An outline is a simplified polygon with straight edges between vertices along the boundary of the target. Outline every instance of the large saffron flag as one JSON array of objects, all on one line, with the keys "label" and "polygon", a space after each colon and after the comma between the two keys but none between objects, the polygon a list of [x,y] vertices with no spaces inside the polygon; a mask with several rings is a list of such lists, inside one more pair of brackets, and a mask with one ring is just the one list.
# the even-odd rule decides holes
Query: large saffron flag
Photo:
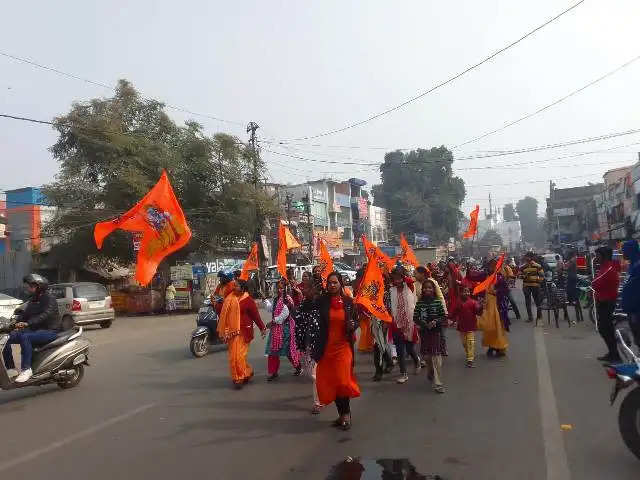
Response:
[{"label": "large saffron flag", "polygon": [[385,254],[376,246],[367,239],[365,235],[362,235],[362,239],[364,250],[369,262],[374,261],[378,263],[378,268],[381,270],[385,268],[389,271],[391,271],[395,265],[395,261]]},{"label": "large saffron flag", "polygon": [[334,269],[334,265],[324,240],[320,239],[319,242],[319,254],[318,265],[322,279],[325,284],[330,273],[332,273]]},{"label": "large saffron flag", "polygon": [[402,263],[406,263],[410,264],[415,267],[419,266],[419,263],[416,257],[414,252],[408,243],[403,233],[400,233],[400,239],[401,253],[399,259]]},{"label": "large saffron flag", "polygon": [[475,287],[473,291],[473,295],[477,295],[479,293],[486,290],[496,282],[497,273],[501,270],[504,261],[505,253],[502,253],[500,257],[498,258],[494,272],[490,275],[482,282]]},{"label": "large saffron flag", "polygon": [[138,251],[135,278],[142,285],[147,285],[153,277],[161,261],[168,255],[184,247],[189,241],[191,237],[191,232],[187,224],[184,214],[171,186],[165,170],[159,180],[153,188],[134,206],[128,211],[116,219],[96,224],[94,230],[94,238],[97,248],[101,249],[105,238],[115,230],[120,229],[141,234],[140,246]]},{"label": "large saffron flag", "polygon": [[467,231],[463,234],[463,238],[473,238],[477,233],[478,225],[479,205],[476,205],[475,209],[471,212],[470,217],[470,223]]},{"label": "large saffron flag", "polygon": [[377,261],[370,258],[362,280],[358,289],[357,295],[355,299],[355,303],[360,305],[372,315],[377,318],[386,322],[392,322],[391,316],[387,310],[384,301],[384,284],[382,271]]},{"label": "large saffron flag", "polygon": [[241,280],[248,280],[250,271],[256,270],[259,268],[258,263],[258,246],[256,242],[254,242],[251,249],[250,253],[246,261],[244,262],[240,277],[238,278]]},{"label": "large saffron flag", "polygon": [[277,266],[278,271],[283,278],[287,278],[286,258],[286,254],[288,250],[301,247],[301,245],[285,225],[280,221],[278,236],[278,241]]}]

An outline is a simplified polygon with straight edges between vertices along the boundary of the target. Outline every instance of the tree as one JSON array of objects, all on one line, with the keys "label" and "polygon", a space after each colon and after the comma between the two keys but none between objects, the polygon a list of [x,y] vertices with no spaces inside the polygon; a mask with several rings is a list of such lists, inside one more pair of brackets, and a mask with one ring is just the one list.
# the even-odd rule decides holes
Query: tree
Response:
[{"label": "tree", "polygon": [[516,210],[520,220],[522,231],[523,240],[528,243],[532,243],[539,247],[544,246],[546,235],[544,229],[544,223],[539,218],[537,213],[538,209],[538,201],[534,198],[527,196],[517,202]]},{"label": "tree", "polygon": [[406,153],[396,151],[385,154],[384,162],[380,167],[382,183],[373,187],[374,205],[386,208],[391,213],[393,232],[418,233],[428,232],[435,241],[443,241],[458,234],[458,222],[463,215],[460,209],[466,193],[463,180],[452,173],[453,154],[446,148],[442,146],[437,148],[415,150]]},{"label": "tree", "polygon": [[[58,207],[57,214],[47,227],[47,233],[57,235],[60,241],[50,252],[50,262],[63,267],[76,268],[84,265],[88,257],[102,258],[128,264],[135,259],[130,233],[118,231],[106,238],[101,252],[97,251],[92,237],[93,223],[116,217],[130,208],[158,181],[162,170],[166,169],[194,235],[189,246],[176,254],[183,257],[192,252],[214,250],[229,238],[252,239],[257,222],[264,221],[256,215],[256,203],[263,217],[275,211],[275,203],[253,184],[254,153],[233,136],[222,134],[207,137],[198,123],[189,120],[184,126],[177,126],[166,114],[162,103],[142,98],[129,82],[121,79],[112,98],[94,99],[85,103],[74,103],[69,113],[55,119],[54,123],[60,137],[50,150],[61,166],[56,181],[44,187],[43,192],[51,204]],[[264,166],[258,161],[258,172],[264,171]]]},{"label": "tree", "polygon": [[503,208],[503,218],[505,222],[509,222],[517,220],[517,218],[515,210],[513,204],[505,204]]},{"label": "tree", "polygon": [[503,240],[501,236],[495,230],[491,229],[487,230],[480,241],[480,244],[485,245],[498,245],[503,246]]}]

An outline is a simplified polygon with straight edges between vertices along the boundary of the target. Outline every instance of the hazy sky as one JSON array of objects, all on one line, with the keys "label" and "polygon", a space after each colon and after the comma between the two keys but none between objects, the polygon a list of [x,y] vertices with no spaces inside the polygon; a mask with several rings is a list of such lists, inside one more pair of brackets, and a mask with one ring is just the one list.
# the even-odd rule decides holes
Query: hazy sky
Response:
[{"label": "hazy sky", "polygon": [[[226,131],[246,140],[245,123],[252,120],[262,125],[259,134],[265,140],[307,137],[357,121],[405,100],[477,62],[573,4],[575,0],[390,1],[185,1],[9,2],[4,5],[0,25],[0,50],[113,86],[119,78],[126,78],[146,95],[201,113],[241,123],[223,123],[194,116],[209,132]],[[573,11],[467,75],[400,110],[345,132],[285,147],[264,145],[267,149],[319,160],[382,162],[384,149],[334,147],[341,146],[403,148],[445,145],[451,147],[540,108],[640,55],[640,3],[636,0],[588,0]],[[613,139],[532,153],[454,162],[454,167],[469,186],[465,210],[478,203],[485,208],[490,190],[499,205],[531,195],[543,202],[551,178],[562,188],[600,181],[605,170],[635,162],[640,145],[625,146],[605,153],[604,149],[640,142],[640,133]],[[537,146],[640,128],[639,60],[623,70],[533,118],[454,151],[458,158],[483,152]],[[110,95],[112,91],[31,67],[0,56],[0,113],[48,120],[69,110],[72,101]],[[59,169],[47,149],[57,138],[51,128],[0,118],[0,190],[49,182]],[[262,151],[274,181],[294,183],[331,174],[337,178],[361,177],[371,184],[379,182],[378,168],[335,165],[298,160]],[[496,166],[524,162],[539,162],[530,165],[484,170],[462,170],[471,167]],[[170,116],[181,123],[188,116],[169,109]],[[596,151],[589,155],[543,162],[558,157]]]}]

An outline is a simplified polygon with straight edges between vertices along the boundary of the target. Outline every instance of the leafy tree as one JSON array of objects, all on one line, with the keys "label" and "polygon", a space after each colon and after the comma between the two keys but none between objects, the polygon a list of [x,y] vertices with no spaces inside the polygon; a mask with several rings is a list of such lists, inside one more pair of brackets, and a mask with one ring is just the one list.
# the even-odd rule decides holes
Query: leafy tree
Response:
[{"label": "leafy tree", "polygon": [[537,214],[538,210],[538,201],[534,198],[527,196],[517,202],[516,210],[520,220],[522,231],[523,240],[528,243],[532,243],[540,247],[544,246],[546,236],[544,226],[544,219],[540,219]]},{"label": "leafy tree", "polygon": [[505,204],[503,208],[503,218],[505,222],[508,222],[517,220],[517,218],[515,210],[513,204]]},{"label": "leafy tree", "polygon": [[211,138],[204,135],[201,124],[191,121],[180,127],[167,116],[162,103],[142,98],[129,82],[121,80],[112,98],[94,99],[84,103],[74,103],[69,113],[55,119],[55,128],[59,134],[58,141],[49,149],[61,165],[56,181],[44,187],[44,194],[59,211],[47,227],[48,233],[58,235],[60,242],[50,251],[50,262],[63,267],[76,268],[82,266],[88,257],[111,259],[126,264],[135,259],[130,233],[118,231],[108,237],[99,253],[95,246],[92,233],[94,223],[116,217],[133,206],[159,179],[162,169],[166,169],[194,236],[189,246],[175,255],[183,257],[190,253],[214,250],[230,240],[235,242],[252,238],[257,222],[263,223],[264,217],[275,211],[275,204],[262,190],[253,185],[254,176],[264,171],[264,165],[257,161],[258,169],[254,170],[254,153],[233,136],[220,133]]},{"label": "leafy tree", "polygon": [[453,154],[446,148],[442,146],[437,148],[415,150],[405,153],[401,151],[390,152],[385,155],[384,162],[380,167],[382,183],[373,187],[374,204],[390,210],[394,232],[416,233],[428,232],[435,241],[443,241],[458,234],[458,222],[462,216],[460,209],[466,193],[463,179],[452,174]]},{"label": "leafy tree", "polygon": [[487,230],[480,241],[480,244],[485,245],[498,245],[503,246],[503,240],[496,230],[491,229]]}]

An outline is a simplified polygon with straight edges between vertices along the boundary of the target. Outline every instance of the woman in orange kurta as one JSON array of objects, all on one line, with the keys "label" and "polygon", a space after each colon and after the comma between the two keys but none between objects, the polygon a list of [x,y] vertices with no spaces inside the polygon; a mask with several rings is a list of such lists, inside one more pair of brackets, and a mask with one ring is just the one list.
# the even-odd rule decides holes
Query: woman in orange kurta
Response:
[{"label": "woman in orange kurta", "polygon": [[247,360],[248,353],[250,344],[254,336],[254,323],[258,326],[264,339],[267,330],[261,319],[254,300],[248,293],[247,281],[240,280],[234,283],[234,290],[225,298],[219,319],[217,332],[220,337],[228,346],[228,355],[230,371],[234,386],[239,389],[250,380],[253,375],[253,371]]},{"label": "woman in orange kurta", "polygon": [[319,319],[318,332],[312,348],[312,356],[317,363],[316,382],[320,404],[327,405],[335,401],[339,416],[333,423],[333,425],[347,431],[351,425],[350,399],[360,395],[360,390],[353,372],[353,349],[357,324],[357,316],[355,306],[352,298],[344,294],[342,279],[338,272],[332,272],[327,279],[327,293],[318,299]]}]

